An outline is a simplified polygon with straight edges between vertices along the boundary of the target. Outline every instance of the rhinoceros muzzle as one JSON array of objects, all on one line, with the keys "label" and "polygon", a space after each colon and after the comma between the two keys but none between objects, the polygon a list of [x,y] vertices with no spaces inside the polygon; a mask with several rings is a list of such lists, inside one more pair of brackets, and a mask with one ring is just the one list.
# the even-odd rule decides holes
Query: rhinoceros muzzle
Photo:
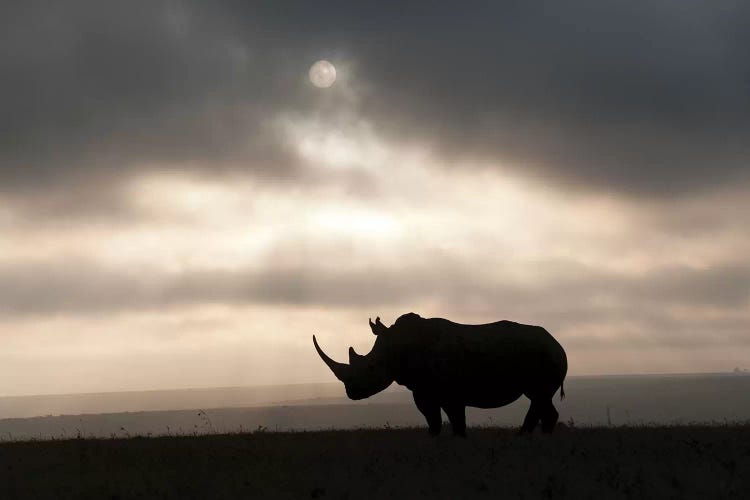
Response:
[{"label": "rhinoceros muzzle", "polygon": [[348,364],[340,363],[335,361],[326,354],[324,352],[319,346],[314,335],[313,340],[315,348],[321,358],[331,370],[338,379],[343,381],[350,372],[351,368]]}]

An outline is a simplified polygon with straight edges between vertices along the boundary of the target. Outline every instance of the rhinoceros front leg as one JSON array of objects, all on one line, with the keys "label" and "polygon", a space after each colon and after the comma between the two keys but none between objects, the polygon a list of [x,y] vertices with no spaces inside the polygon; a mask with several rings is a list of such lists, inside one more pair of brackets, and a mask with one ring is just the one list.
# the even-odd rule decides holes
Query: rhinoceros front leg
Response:
[{"label": "rhinoceros front leg", "polygon": [[429,433],[434,436],[439,435],[442,427],[442,417],[439,403],[433,398],[426,394],[415,391],[413,393],[414,402],[421,413],[425,416],[429,429]]},{"label": "rhinoceros front leg", "polygon": [[460,404],[449,404],[447,405],[443,405],[443,409],[450,420],[453,432],[454,435],[459,436],[466,437],[466,425],[465,406]]}]

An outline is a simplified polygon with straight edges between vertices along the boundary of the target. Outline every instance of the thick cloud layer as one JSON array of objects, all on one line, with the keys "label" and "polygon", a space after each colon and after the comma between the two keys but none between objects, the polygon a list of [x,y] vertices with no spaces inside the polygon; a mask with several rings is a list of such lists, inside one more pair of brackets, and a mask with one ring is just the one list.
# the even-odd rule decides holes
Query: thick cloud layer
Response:
[{"label": "thick cloud layer", "polygon": [[[119,2],[85,0],[65,2],[4,2],[0,8],[0,351],[0,393],[107,389],[150,360],[141,380],[157,379],[171,359],[182,360],[174,372],[181,385],[242,383],[258,379],[242,353],[250,351],[266,382],[324,380],[329,376],[308,343],[315,330],[344,356],[346,341],[368,349],[367,316],[379,314],[389,322],[408,310],[473,323],[505,318],[549,327],[569,351],[571,373],[719,370],[742,364],[750,353],[750,237],[745,224],[750,207],[750,31],[750,9],[744,3],[691,0],[535,2],[269,2],[176,0]],[[318,59],[328,59],[338,67],[338,81],[327,90],[312,87],[306,71]],[[19,372],[28,373],[22,389],[12,385]],[[209,370],[203,363],[207,351],[215,357]],[[349,342],[346,332],[366,333]]]},{"label": "thick cloud layer", "polygon": [[[582,268],[571,272],[569,262],[548,263],[544,266],[549,277],[544,283],[533,286],[507,280],[496,280],[476,270],[468,271],[458,262],[443,262],[439,272],[433,271],[434,262],[412,268],[410,273],[385,269],[346,271],[318,269],[312,266],[282,269],[194,270],[182,273],[170,273],[158,270],[118,271],[80,261],[46,263],[27,268],[0,267],[0,280],[5,284],[0,294],[0,313],[44,315],[55,313],[106,313],[124,310],[160,309],[164,307],[211,303],[248,305],[255,304],[280,304],[288,306],[353,307],[362,308],[411,304],[429,298],[448,307],[458,307],[471,303],[487,311],[499,307],[506,310],[526,309],[533,302],[552,309],[571,308],[582,302],[605,298],[606,307],[590,306],[590,313],[619,316],[638,315],[652,304],[663,309],[676,305],[688,308],[710,307],[729,311],[750,305],[750,267],[741,263],[704,270],[677,267],[658,271],[645,278],[625,276]],[[578,310],[574,321],[588,320]]]},{"label": "thick cloud layer", "polygon": [[268,127],[280,111],[311,112],[322,105],[304,80],[307,65],[322,56],[351,67],[349,84],[357,89],[356,111],[398,140],[427,144],[449,158],[472,157],[577,189],[602,189],[632,194],[673,195],[747,179],[750,136],[750,63],[745,53],[750,10],[743,3],[690,0],[653,2],[513,2],[386,5],[382,2],[273,5],[265,2],[69,2],[53,6],[29,2],[3,6],[0,46],[0,102],[3,113],[0,165],[4,186],[110,178],[149,165],[179,164],[181,168],[220,170],[228,167],[266,176],[286,175],[296,162]]}]

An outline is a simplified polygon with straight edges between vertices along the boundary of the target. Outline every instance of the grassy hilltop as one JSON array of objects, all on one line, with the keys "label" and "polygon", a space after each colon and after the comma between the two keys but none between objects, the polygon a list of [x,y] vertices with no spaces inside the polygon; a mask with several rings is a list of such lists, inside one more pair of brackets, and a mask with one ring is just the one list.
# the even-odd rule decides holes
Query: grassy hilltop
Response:
[{"label": "grassy hilltop", "polygon": [[532,498],[750,498],[750,425],[740,425],[655,427],[561,428],[552,435],[517,436],[514,430],[503,428],[470,429],[468,439],[454,438],[448,434],[433,440],[424,429],[391,429],[282,433],[260,432],[236,434],[118,439],[82,439],[0,443],[0,498],[187,498]]}]

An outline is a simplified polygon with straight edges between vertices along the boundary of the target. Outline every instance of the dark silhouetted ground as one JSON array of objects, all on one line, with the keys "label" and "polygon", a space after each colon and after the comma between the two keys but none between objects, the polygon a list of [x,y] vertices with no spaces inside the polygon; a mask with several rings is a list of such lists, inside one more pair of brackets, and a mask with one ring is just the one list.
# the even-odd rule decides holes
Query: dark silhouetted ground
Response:
[{"label": "dark silhouetted ground", "polygon": [[119,439],[85,439],[0,443],[0,498],[334,498],[670,498],[750,498],[750,424],[714,426],[563,428],[550,435],[517,436],[515,430],[503,428],[470,429],[468,440],[447,435],[431,439],[424,429],[395,429],[285,433],[257,432],[242,434]]}]

